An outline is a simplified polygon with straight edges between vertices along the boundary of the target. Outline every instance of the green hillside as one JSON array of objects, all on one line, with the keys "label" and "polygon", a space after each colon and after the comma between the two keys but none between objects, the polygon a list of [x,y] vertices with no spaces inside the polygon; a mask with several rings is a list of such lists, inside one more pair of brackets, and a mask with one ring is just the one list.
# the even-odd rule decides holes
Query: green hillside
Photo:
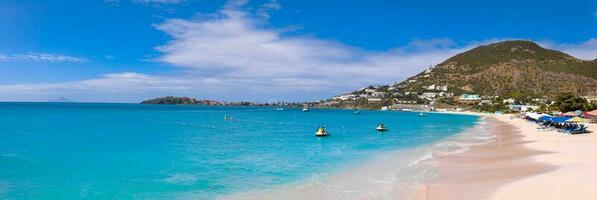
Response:
[{"label": "green hillside", "polygon": [[597,93],[597,62],[581,60],[561,52],[543,48],[535,43],[528,41],[507,41],[477,47],[454,56],[434,67],[430,73],[423,73],[408,79],[416,82],[404,82],[406,90],[418,91],[421,87],[432,84],[448,85],[456,93],[476,93],[484,95],[496,95],[506,97],[521,94],[537,97],[553,97],[561,93],[568,92],[580,95],[591,95]]}]

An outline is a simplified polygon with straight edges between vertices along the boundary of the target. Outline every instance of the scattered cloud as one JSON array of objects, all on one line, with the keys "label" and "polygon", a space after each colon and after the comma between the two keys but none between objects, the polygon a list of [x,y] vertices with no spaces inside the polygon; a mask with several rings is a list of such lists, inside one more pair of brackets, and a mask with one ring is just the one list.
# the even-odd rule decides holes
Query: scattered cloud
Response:
[{"label": "scattered cloud", "polygon": [[274,11],[282,9],[282,6],[275,0],[271,0],[271,1],[261,5],[257,10],[256,13],[259,16],[263,18],[268,19],[271,17],[270,14],[271,11]]},{"label": "scattered cloud", "polygon": [[33,92],[59,90],[73,90],[109,92],[115,92],[135,90],[146,90],[148,91],[164,89],[172,90],[181,89],[189,89],[190,85],[185,81],[172,78],[143,74],[132,72],[124,72],[122,73],[105,74],[98,78],[79,81],[56,83],[23,84],[7,85],[0,85],[0,93],[5,92]]},{"label": "scattered cloud", "polygon": [[249,13],[238,9],[238,3],[233,6],[227,6],[209,18],[191,19],[170,19],[155,27],[171,36],[172,40],[156,49],[162,53],[156,60],[181,68],[206,74],[215,79],[223,79],[234,82],[238,80],[257,83],[271,82],[270,87],[277,85],[287,85],[294,89],[307,90],[347,90],[369,84],[393,82],[417,73],[423,68],[440,62],[467,47],[460,47],[454,42],[448,39],[416,40],[405,46],[382,52],[364,50],[332,41],[304,36],[286,36],[277,30],[261,27],[265,22]]},{"label": "scattered cloud", "polygon": [[117,58],[116,57],[112,55],[105,55],[104,58],[109,60],[113,60]]},{"label": "scattered cloud", "polygon": [[24,54],[20,54],[4,55],[0,54],[0,62],[4,61],[5,62],[88,62],[88,59],[81,57],[77,57],[66,55],[53,54],[43,53],[28,53]]},{"label": "scattered cloud", "polygon": [[[274,98],[285,100],[313,100],[348,91],[372,84],[385,84],[403,80],[419,72],[428,66],[437,64],[458,53],[479,45],[500,41],[505,39],[492,39],[484,41],[456,42],[448,38],[416,39],[405,45],[384,51],[367,50],[333,41],[295,34],[285,34],[289,31],[266,27],[269,16],[262,14],[282,7],[275,1],[269,2],[250,12],[242,8],[246,1],[231,1],[219,11],[191,19],[170,19],[154,26],[170,36],[170,41],[155,48],[161,54],[149,60],[167,64],[180,69],[177,74],[155,75],[130,72],[106,74],[94,79],[57,83],[43,83],[0,85],[0,94],[41,94],[48,93],[80,99],[85,98],[66,94],[92,93],[105,98],[122,98],[123,96],[135,94],[132,101],[137,101],[140,97],[177,94],[229,100],[248,100],[263,101]],[[558,49],[584,59],[593,59],[597,53],[597,39],[593,38],[580,44],[563,44],[544,42],[540,43],[545,47]],[[26,54],[29,56],[19,55],[0,55],[0,61],[13,61],[84,62],[88,59],[48,54]],[[106,59],[113,58],[107,54]]]},{"label": "scattered cloud", "polygon": [[573,56],[580,59],[588,60],[592,60],[597,59],[597,38],[593,38],[581,43],[557,43],[549,41],[545,41],[539,42],[543,47],[560,50]]}]

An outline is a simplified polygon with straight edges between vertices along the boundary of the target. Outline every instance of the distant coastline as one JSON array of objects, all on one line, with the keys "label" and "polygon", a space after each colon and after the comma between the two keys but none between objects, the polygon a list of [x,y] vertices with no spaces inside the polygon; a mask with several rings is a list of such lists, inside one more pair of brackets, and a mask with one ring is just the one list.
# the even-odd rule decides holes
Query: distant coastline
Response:
[{"label": "distant coastline", "polygon": [[245,101],[240,101],[230,102],[213,100],[205,99],[199,99],[187,97],[165,96],[167,97],[162,97],[145,100],[139,103],[142,104],[169,105],[193,105],[216,106],[263,106],[268,107],[266,106],[277,107],[294,107],[309,106],[313,103],[303,102],[280,102],[264,103],[260,103]]}]

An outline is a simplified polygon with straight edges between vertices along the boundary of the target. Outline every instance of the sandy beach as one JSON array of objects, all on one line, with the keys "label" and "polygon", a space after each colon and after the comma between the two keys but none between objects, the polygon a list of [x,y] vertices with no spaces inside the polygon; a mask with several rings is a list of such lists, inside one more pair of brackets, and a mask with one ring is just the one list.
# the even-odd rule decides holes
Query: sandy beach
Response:
[{"label": "sandy beach", "polygon": [[[594,199],[597,193],[597,137],[595,133],[579,135],[569,135],[553,131],[538,131],[535,124],[519,118],[511,118],[511,115],[485,115],[488,128],[496,137],[490,143],[471,147],[469,151],[459,154],[446,156],[435,159],[438,176],[425,184],[417,194],[416,199]],[[595,131],[597,128],[595,124],[589,124],[589,130]]]}]

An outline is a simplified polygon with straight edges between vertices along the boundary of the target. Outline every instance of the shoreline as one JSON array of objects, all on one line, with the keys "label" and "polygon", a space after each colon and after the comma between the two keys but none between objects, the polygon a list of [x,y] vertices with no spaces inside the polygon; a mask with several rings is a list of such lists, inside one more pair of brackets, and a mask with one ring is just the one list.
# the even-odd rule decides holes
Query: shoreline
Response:
[{"label": "shoreline", "polygon": [[539,174],[546,173],[555,169],[554,166],[536,162],[531,157],[551,153],[546,151],[540,151],[527,148],[523,145],[528,142],[517,127],[497,119],[493,116],[473,113],[467,113],[479,115],[484,118],[485,124],[485,129],[495,137],[483,144],[472,145],[469,150],[458,154],[437,157],[432,161],[438,176],[429,180],[421,186],[420,190],[415,195],[415,199],[488,199],[494,191],[505,184]]},{"label": "shoreline", "polygon": [[[593,133],[578,135],[568,135],[555,131],[541,132],[536,129],[536,124],[519,118],[511,118],[510,114],[499,115],[470,112],[439,112],[443,114],[475,115],[480,117],[480,123],[469,129],[450,137],[426,146],[386,155],[372,161],[343,172],[329,174],[327,178],[315,180],[268,189],[228,196],[220,199],[364,199],[443,199],[565,199],[569,198],[580,199],[597,196],[597,191],[592,190],[597,186],[597,145],[596,124],[590,124],[589,128]],[[399,175],[414,173],[417,179],[410,179]],[[413,156],[407,160],[404,156]]]},{"label": "shoreline", "polygon": [[521,129],[525,140],[532,141],[522,145],[527,148],[542,151],[549,151],[552,153],[533,156],[533,160],[554,166],[557,168],[550,172],[533,176],[507,184],[501,187],[489,199],[594,199],[597,195],[597,155],[597,124],[585,124],[592,133],[576,135],[570,135],[553,131],[537,131],[536,125],[525,120],[517,118],[509,120],[507,116],[497,116],[498,119],[505,122],[513,125]]},{"label": "shoreline", "polygon": [[438,157],[432,160],[437,167],[438,177],[428,180],[415,195],[416,199],[540,199],[586,199],[597,196],[597,192],[593,189],[597,187],[597,145],[596,124],[588,124],[589,128],[593,133],[577,135],[569,135],[555,131],[538,131],[535,124],[508,114],[499,115],[475,113],[451,113],[455,114],[471,114],[485,117],[486,125],[496,137],[494,141],[484,144],[472,146],[468,151],[458,154]]},{"label": "shoreline", "polygon": [[472,146],[487,142],[492,137],[485,129],[485,121],[481,115],[473,126],[466,128],[455,134],[426,145],[394,151],[389,151],[376,155],[365,162],[347,167],[339,171],[332,172],[300,181],[273,187],[231,194],[216,199],[236,199],[318,199],[412,199],[414,194],[425,181],[436,176],[434,166],[428,163],[436,158],[465,152]]}]

